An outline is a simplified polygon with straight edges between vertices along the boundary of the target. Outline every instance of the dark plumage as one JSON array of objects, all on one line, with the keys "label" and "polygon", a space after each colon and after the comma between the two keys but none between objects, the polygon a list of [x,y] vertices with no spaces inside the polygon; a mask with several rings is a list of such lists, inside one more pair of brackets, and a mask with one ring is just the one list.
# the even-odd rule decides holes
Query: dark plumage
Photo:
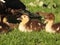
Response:
[{"label": "dark plumage", "polygon": [[[35,31],[39,31],[43,29],[44,29],[44,24],[39,21],[41,20],[35,19],[30,19],[32,20],[28,20],[30,21],[26,23],[26,28],[27,28],[31,29]],[[31,26],[32,26],[32,27],[31,28]]]},{"label": "dark plumage", "polygon": [[1,0],[0,2],[0,13],[5,13],[6,6],[5,5]]},{"label": "dark plumage", "polygon": [[[26,8],[24,4],[18,0],[11,0],[13,1],[9,0],[5,0],[5,3],[1,2],[3,3],[0,3],[1,7],[0,8],[1,20],[3,23],[3,18],[6,17],[7,17],[8,21],[12,23],[16,23],[20,21],[17,20],[15,20],[23,14],[28,14],[30,18],[36,19],[36,18],[41,20],[42,17],[36,14],[29,12],[31,11],[26,10]],[[1,15],[1,13],[2,13],[2,14]]]},{"label": "dark plumage", "polygon": [[9,17],[11,17],[12,21],[14,17],[14,19],[15,19],[19,17],[24,14],[30,15],[29,16],[30,18],[35,19],[39,19],[41,22],[42,18],[41,20],[42,17],[39,15],[35,13],[32,13],[26,10],[18,9],[13,9],[9,8],[5,11],[8,13]]},{"label": "dark plumage", "polygon": [[[13,1],[9,0],[4,0],[6,1],[5,4],[7,8],[7,12],[11,13],[15,15],[19,14],[18,15],[24,14],[24,13],[29,15],[29,17],[34,18],[42,19],[40,18],[42,17],[38,15],[30,12],[31,11],[26,10],[26,6],[19,0],[11,0]],[[9,9],[8,10],[8,8],[9,8]],[[20,11],[20,9],[21,9],[21,10]]]},{"label": "dark plumage", "polygon": [[60,32],[60,23],[56,23],[52,25],[52,27],[55,31],[56,29],[56,32]]},{"label": "dark plumage", "polygon": [[17,9],[21,9],[25,10],[26,8],[26,6],[19,0],[4,0],[6,5],[8,8]]},{"label": "dark plumage", "polygon": [[0,33],[6,33],[10,31],[11,31],[10,28],[7,24],[3,23],[0,22]]}]

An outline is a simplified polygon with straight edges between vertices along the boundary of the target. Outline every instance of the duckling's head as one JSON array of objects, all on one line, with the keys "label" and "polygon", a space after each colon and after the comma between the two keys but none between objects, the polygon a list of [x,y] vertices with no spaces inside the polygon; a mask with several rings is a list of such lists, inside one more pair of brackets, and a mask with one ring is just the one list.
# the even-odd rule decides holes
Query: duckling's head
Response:
[{"label": "duckling's head", "polygon": [[45,22],[43,23],[46,23],[50,21],[54,21],[55,17],[53,13],[49,13],[49,14],[45,16]]},{"label": "duckling's head", "polygon": [[17,18],[17,20],[21,20],[21,22],[26,23],[29,21],[29,16],[24,14],[23,16],[22,14],[20,18]]}]

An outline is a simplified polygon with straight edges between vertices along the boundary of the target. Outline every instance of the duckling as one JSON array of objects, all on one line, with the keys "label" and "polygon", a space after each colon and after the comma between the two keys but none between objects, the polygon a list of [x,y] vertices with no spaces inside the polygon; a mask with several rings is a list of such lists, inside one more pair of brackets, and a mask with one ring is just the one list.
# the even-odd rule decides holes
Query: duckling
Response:
[{"label": "duckling", "polygon": [[8,19],[7,20],[7,15],[5,14],[0,14],[0,22],[5,23],[6,23]]},{"label": "duckling", "polygon": [[[19,30],[23,32],[29,32],[36,31],[40,31],[44,28],[44,24],[39,22],[41,21],[37,19],[30,19],[29,16],[24,14],[25,15],[22,15],[20,19],[21,21],[18,27]],[[18,19],[19,21],[19,18]]]},{"label": "duckling", "polygon": [[43,23],[47,23],[46,24],[45,28],[46,32],[53,33],[60,32],[60,23],[54,23],[55,18],[54,14],[50,13],[49,14],[45,16],[45,22]]},{"label": "duckling", "polygon": [[6,15],[4,14],[0,14],[0,32],[6,33],[10,31],[11,29],[10,25],[7,20],[8,20]]},{"label": "duckling", "polygon": [[10,27],[5,23],[0,22],[0,33],[9,33],[7,32],[11,31]]},{"label": "duckling", "polygon": [[[9,17],[9,15],[7,16],[5,14],[0,14],[0,21],[2,25],[4,23],[4,26],[5,24],[8,25],[10,29],[13,29],[17,27],[17,24],[16,23],[12,23],[12,20],[11,20],[11,23],[8,17]],[[14,19],[14,18],[13,18]],[[15,21],[15,20],[14,21]]]}]

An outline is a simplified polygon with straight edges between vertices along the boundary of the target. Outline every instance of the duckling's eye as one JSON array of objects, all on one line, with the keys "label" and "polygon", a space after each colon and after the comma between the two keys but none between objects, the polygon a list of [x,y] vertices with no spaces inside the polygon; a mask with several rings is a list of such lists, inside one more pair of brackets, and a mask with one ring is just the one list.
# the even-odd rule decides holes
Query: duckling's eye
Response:
[{"label": "duckling's eye", "polygon": [[25,15],[24,18],[26,17]]}]

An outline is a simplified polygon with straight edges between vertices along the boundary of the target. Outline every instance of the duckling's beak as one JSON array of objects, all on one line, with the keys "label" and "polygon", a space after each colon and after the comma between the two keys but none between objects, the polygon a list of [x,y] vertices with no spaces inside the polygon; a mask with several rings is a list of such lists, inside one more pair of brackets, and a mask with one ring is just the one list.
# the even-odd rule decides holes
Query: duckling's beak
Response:
[{"label": "duckling's beak", "polygon": [[45,24],[49,21],[45,20],[44,23]]},{"label": "duckling's beak", "polygon": [[22,20],[22,18],[17,18],[17,20]]}]

